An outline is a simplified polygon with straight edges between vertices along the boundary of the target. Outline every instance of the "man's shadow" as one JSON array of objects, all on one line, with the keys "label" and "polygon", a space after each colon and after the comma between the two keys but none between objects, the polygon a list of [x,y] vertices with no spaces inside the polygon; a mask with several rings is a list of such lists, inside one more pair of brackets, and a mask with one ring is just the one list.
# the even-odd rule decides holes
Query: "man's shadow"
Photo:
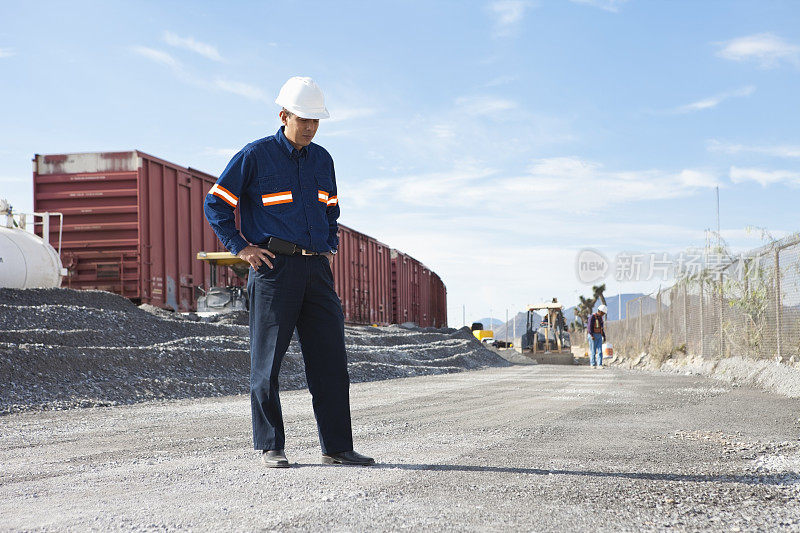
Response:
[{"label": "man's shadow", "polygon": [[[793,472],[777,474],[684,474],[633,472],[615,472],[584,470],[550,469],[447,464],[378,463],[366,468],[377,469],[393,469],[417,471],[445,472],[449,471],[487,473],[502,473],[534,475],[539,476],[562,475],[605,478],[606,477],[639,480],[711,483],[733,483],[755,485],[771,485],[780,486],[800,484],[800,474]],[[317,465],[296,465],[300,466],[319,466]]]}]

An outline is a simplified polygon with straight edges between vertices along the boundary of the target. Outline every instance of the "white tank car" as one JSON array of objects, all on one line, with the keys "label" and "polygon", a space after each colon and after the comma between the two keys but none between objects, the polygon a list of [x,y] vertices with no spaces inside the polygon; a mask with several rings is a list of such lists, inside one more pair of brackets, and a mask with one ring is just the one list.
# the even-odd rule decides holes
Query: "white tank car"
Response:
[{"label": "white tank car", "polygon": [[[6,225],[0,227],[0,287],[25,289],[30,288],[49,288],[60,287],[62,278],[66,273],[62,266],[59,254],[49,243],[26,229],[28,214],[13,213],[5,200],[0,200],[0,215],[6,215]],[[36,225],[36,217],[42,217],[43,234],[49,238],[49,216],[62,216],[54,213],[37,213],[32,215]]]}]

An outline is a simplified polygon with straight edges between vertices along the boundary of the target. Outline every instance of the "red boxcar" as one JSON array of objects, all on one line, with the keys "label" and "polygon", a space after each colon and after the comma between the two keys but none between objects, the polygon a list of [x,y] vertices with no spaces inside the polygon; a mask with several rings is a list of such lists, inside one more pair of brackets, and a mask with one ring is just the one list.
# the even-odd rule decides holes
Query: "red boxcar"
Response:
[{"label": "red boxcar", "polygon": [[[34,210],[64,213],[62,260],[69,273],[63,284],[70,288],[108,290],[133,300],[179,311],[190,311],[196,308],[195,287],[210,288],[210,266],[195,258],[198,251],[224,251],[203,214],[203,202],[216,177],[191,168],[182,167],[138,151],[114,153],[84,153],[34,156]],[[411,321],[423,326],[441,327],[446,324],[446,290],[438,277],[416,260],[350,228],[340,225],[340,246],[333,265],[336,289],[341,299],[346,322],[357,324],[385,324]],[[244,284],[229,269],[219,268],[217,282],[220,286]]]},{"label": "red boxcar", "polygon": [[424,327],[446,327],[446,289],[438,276],[414,258],[397,250],[392,249],[392,296],[393,322],[397,323],[412,322]]},{"label": "red boxcar", "polygon": [[447,325],[447,313],[446,288],[440,277],[435,273],[431,271],[431,293],[430,302],[433,319],[436,327],[442,327]]},{"label": "red boxcar", "polygon": [[339,236],[340,240],[339,250],[334,259],[333,268],[336,290],[341,300],[346,323],[387,325],[392,322],[391,297],[391,262],[390,249],[375,239],[340,224]]},{"label": "red boxcar", "polygon": [[[192,169],[179,166],[138,151],[114,153],[85,153],[35,156],[33,179],[34,210],[64,213],[62,260],[69,273],[63,284],[70,288],[108,290],[140,302],[181,311],[195,310],[195,286],[210,287],[210,268],[195,257],[198,250],[223,251],[222,247],[203,215],[203,200],[217,177]],[[228,269],[221,269],[219,283],[223,285],[240,283]]]}]

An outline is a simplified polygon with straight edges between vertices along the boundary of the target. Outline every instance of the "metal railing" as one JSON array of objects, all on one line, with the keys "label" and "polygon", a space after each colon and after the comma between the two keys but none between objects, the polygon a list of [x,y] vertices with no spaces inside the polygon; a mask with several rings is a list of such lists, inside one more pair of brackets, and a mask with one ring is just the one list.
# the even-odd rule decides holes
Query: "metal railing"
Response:
[{"label": "metal railing", "polygon": [[625,357],[633,357],[645,353],[660,362],[679,353],[711,359],[739,356],[754,359],[774,359],[780,361],[800,361],[800,234],[795,234],[734,258],[721,253],[716,261],[706,259],[703,268],[694,274],[685,276],[670,287],[627,302],[625,319],[606,323],[608,338],[613,344],[615,352]]}]

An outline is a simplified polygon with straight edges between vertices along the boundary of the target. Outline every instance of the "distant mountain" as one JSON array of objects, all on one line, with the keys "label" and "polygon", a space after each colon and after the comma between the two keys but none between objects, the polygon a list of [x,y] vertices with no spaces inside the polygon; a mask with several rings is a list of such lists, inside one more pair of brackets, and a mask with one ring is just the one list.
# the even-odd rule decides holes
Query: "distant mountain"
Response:
[{"label": "distant mountain", "polygon": [[[483,324],[483,329],[485,330],[492,329],[493,325],[495,329],[499,326],[503,324],[502,320],[495,318],[491,319],[487,317],[488,318],[483,318],[473,321],[475,322],[479,322]],[[471,323],[466,325],[471,326]]]}]

